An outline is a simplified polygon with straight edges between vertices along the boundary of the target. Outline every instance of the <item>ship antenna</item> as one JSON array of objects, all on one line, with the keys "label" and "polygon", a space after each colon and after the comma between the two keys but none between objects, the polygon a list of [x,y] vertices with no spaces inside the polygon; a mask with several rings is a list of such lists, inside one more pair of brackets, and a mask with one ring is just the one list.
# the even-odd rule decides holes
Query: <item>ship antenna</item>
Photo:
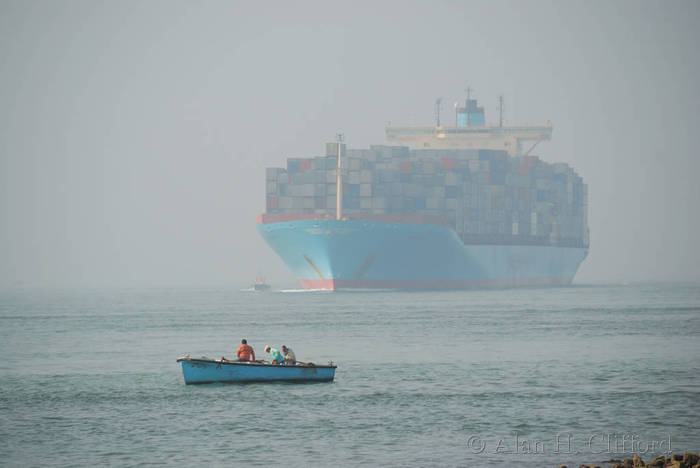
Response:
[{"label": "ship antenna", "polygon": [[435,104],[435,109],[436,127],[440,127],[440,116],[441,104],[442,98],[437,98]]},{"label": "ship antenna", "polygon": [[499,97],[499,127],[503,127],[503,121],[504,103],[504,98],[502,94]]},{"label": "ship antenna", "polygon": [[342,184],[341,163],[342,143],[344,139],[344,135],[340,133],[336,135],[336,139],[338,147],[337,160],[337,168],[336,191],[336,219],[341,221],[342,215],[342,193],[343,189]]}]

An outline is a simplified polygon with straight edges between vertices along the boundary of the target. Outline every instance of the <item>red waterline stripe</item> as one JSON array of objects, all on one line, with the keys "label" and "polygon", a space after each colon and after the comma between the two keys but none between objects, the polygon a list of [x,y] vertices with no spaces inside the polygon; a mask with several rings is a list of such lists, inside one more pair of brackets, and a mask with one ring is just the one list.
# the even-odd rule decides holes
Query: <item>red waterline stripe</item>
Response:
[{"label": "red waterline stripe", "polygon": [[328,279],[299,279],[301,286],[305,289],[335,290],[342,289],[420,289],[424,290],[437,289],[468,289],[491,288],[529,287],[538,286],[562,286],[571,284],[572,278],[564,277],[557,277],[553,278],[529,278],[507,279],[472,280],[382,280]]},{"label": "red waterline stripe", "polygon": [[[405,214],[364,214],[360,215],[356,214],[345,215],[342,220],[346,220],[408,224],[433,224],[447,226],[449,227],[449,223],[445,219],[432,216]],[[326,214],[316,214],[312,213],[306,214],[280,213],[267,213],[256,216],[256,224],[269,224],[283,222],[289,222],[307,220],[335,220],[335,216]]]}]

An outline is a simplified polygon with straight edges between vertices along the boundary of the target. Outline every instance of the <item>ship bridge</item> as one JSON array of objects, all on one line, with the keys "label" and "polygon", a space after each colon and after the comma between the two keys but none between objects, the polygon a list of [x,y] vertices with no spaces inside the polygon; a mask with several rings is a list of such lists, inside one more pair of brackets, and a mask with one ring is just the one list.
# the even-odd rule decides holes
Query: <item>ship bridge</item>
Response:
[{"label": "ship bridge", "polygon": [[394,126],[390,124],[385,127],[387,141],[394,142],[416,149],[477,149],[506,150],[510,156],[528,155],[540,141],[550,141],[553,129],[549,122],[540,126],[502,126],[439,127],[435,126],[427,127]]},{"label": "ship bridge", "polygon": [[485,112],[469,94],[471,90],[467,88],[468,95],[464,105],[460,107],[455,102],[456,118],[456,127],[440,126],[440,109],[441,99],[436,100],[436,125],[428,127],[404,126],[394,126],[389,123],[385,128],[387,140],[393,142],[416,149],[471,149],[506,150],[510,156],[518,156],[527,155],[542,141],[551,140],[552,128],[550,121],[543,125],[530,126],[526,125],[516,126],[503,126],[503,97],[499,99],[501,113],[498,126],[486,126],[485,121]]}]

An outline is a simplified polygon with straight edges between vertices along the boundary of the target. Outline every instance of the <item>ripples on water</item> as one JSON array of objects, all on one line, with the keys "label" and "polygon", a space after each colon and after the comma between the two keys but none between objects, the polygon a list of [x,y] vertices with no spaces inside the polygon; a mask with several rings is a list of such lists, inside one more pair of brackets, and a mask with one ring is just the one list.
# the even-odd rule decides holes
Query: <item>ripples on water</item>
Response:
[{"label": "ripples on water", "polygon": [[[290,292],[257,293],[237,290],[129,290],[70,292],[7,291],[0,296],[0,372],[0,455],[5,466],[164,464],[329,466],[333,465],[429,466],[554,466],[626,457],[629,453],[593,454],[604,450],[603,435],[636,436],[644,442],[665,440],[670,434],[673,452],[700,451],[700,339],[700,287],[693,285],[629,285],[495,291],[445,292],[306,293]],[[175,359],[184,354],[232,357],[241,337],[246,337],[261,357],[264,344],[290,345],[301,360],[334,361],[339,365],[334,384],[270,384],[185,386]],[[539,454],[514,453],[516,432],[519,443],[539,443]],[[571,437],[573,453],[555,453],[558,433],[561,452],[567,452],[566,437]]]}]

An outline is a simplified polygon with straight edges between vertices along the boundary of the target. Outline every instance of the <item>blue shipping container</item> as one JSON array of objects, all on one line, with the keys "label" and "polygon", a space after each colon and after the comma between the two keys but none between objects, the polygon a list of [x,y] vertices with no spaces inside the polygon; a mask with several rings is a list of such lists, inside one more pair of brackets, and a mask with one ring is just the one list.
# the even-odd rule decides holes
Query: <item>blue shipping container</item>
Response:
[{"label": "blue shipping container", "polygon": [[299,162],[295,160],[288,160],[287,169],[288,173],[298,173],[299,171]]}]

